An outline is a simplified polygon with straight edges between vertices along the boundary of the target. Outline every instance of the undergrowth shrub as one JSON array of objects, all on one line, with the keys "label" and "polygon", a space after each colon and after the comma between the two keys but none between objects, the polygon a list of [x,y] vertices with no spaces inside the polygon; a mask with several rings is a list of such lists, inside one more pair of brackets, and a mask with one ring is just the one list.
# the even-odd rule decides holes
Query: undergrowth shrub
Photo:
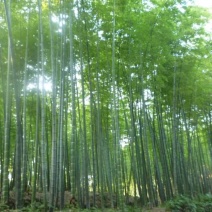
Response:
[{"label": "undergrowth shrub", "polygon": [[211,194],[208,194],[204,195],[198,195],[197,197],[193,198],[187,196],[181,195],[180,195],[175,198],[171,200],[166,203],[166,208],[173,211],[178,212],[212,212],[212,196]]}]

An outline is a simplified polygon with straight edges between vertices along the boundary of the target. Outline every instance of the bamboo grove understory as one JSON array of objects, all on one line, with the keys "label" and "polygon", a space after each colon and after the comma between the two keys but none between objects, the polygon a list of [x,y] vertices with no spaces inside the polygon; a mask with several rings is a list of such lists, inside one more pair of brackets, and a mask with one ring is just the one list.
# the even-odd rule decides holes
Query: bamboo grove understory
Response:
[{"label": "bamboo grove understory", "polygon": [[[97,195],[103,200],[105,194],[109,195],[111,207],[124,207],[127,197],[137,197],[141,205],[151,204],[156,205],[164,202],[180,194],[192,196],[212,192],[212,60],[211,56],[212,46],[211,37],[205,26],[211,18],[209,11],[194,5],[192,1],[134,0],[76,0],[72,1],[54,0],[11,1],[2,0],[0,4],[0,109],[0,180],[1,202],[8,204],[10,191],[15,191],[15,208],[22,208],[24,192],[32,192],[31,203],[36,202],[36,192],[42,192],[44,206],[52,210],[57,206],[65,208],[64,195],[67,190],[77,198],[79,207],[94,207]],[[91,204],[91,194],[93,199]]]}]

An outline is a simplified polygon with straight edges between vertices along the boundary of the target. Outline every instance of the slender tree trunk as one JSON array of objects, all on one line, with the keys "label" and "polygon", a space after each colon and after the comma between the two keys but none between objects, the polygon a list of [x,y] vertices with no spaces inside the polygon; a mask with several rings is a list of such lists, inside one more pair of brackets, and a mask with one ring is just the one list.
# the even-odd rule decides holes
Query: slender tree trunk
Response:
[{"label": "slender tree trunk", "polygon": [[113,22],[112,29],[112,99],[113,103],[112,110],[113,135],[114,149],[114,163],[116,171],[115,178],[115,182],[117,198],[117,205],[121,206],[122,209],[123,207],[122,189],[122,185],[121,181],[122,179],[121,166],[121,158],[120,139],[119,119],[119,115],[118,107],[119,109],[118,92],[117,94],[118,87],[117,80],[116,82],[117,73],[115,65],[116,57],[115,59],[116,43],[116,13],[115,15],[116,2],[117,1],[113,0],[113,8],[112,13],[113,11],[112,22]]},{"label": "slender tree trunk", "polygon": [[[62,210],[64,206],[64,139],[63,141],[64,137],[63,134],[64,134],[63,130],[64,118],[64,82],[65,78],[64,73],[64,67],[62,64],[61,70],[60,89],[60,102],[59,121],[59,134],[58,145],[59,151],[58,155],[59,155],[58,159],[59,167],[59,184],[58,188],[59,196],[59,201],[60,209]],[[63,50],[62,46],[62,43],[61,42],[61,47]],[[63,61],[63,58],[61,58],[61,61]]]},{"label": "slender tree trunk", "polygon": [[42,176],[43,200],[45,210],[47,207],[47,168],[46,141],[46,120],[45,122],[46,117],[46,113],[45,109],[46,105],[45,90],[44,85],[45,81],[44,66],[44,56],[43,37],[43,32],[42,13],[42,0],[38,0],[39,18],[39,39],[40,43],[39,47],[40,53],[40,67],[39,67],[41,70],[41,162]]},{"label": "slender tree trunk", "polygon": [[173,183],[174,195],[177,195],[178,191],[177,190],[177,137],[176,132],[177,134],[177,129],[176,110],[177,98],[176,93],[177,95],[176,88],[176,64],[174,68],[173,86],[173,110],[172,115],[173,113],[172,124],[172,156],[173,174]]},{"label": "slender tree trunk", "polygon": [[56,196],[57,192],[56,188],[57,188],[56,184],[57,174],[57,120],[57,116],[56,109],[57,105],[56,101],[57,95],[57,76],[55,62],[54,45],[55,45],[53,33],[52,19],[51,21],[52,15],[52,9],[51,2],[50,0],[48,1],[49,9],[49,19],[50,33],[51,53],[51,59],[52,79],[52,128],[51,126],[52,132],[52,144],[51,161],[51,165],[50,184],[50,198],[49,202],[50,212],[51,210],[52,212],[56,205]]},{"label": "slender tree trunk", "polygon": [[15,70],[15,57],[13,45],[12,29],[11,24],[10,10],[10,6],[8,7],[6,0],[4,0],[4,4],[6,13],[7,22],[10,48],[11,56],[10,60],[12,73],[13,73],[13,83],[15,96],[16,116],[16,140],[15,165],[15,183],[16,191],[15,195],[16,203],[16,208],[20,208],[22,203],[21,186],[21,159],[22,135],[21,117],[20,102],[20,97],[19,90],[18,77],[17,70]]},{"label": "slender tree trunk", "polygon": [[28,31],[27,29],[26,47],[25,57],[24,72],[24,86],[23,103],[23,156],[22,177],[22,193],[24,193],[26,191],[27,187],[27,152],[27,114],[26,116],[27,100],[26,96],[27,94],[27,69],[28,51]]},{"label": "slender tree trunk", "polygon": [[9,194],[9,181],[8,176],[9,172],[8,168],[9,168],[9,158],[10,152],[9,154],[10,140],[10,132],[11,106],[11,102],[10,85],[10,81],[11,75],[10,77],[11,67],[11,50],[9,46],[8,51],[8,60],[7,79],[6,94],[5,110],[4,115],[5,113],[4,122],[5,120],[4,129],[4,150],[3,169],[3,183],[2,194],[3,192],[2,198],[4,203],[6,203],[8,202]]},{"label": "slender tree trunk", "polygon": [[71,187],[71,192],[75,198],[76,192],[76,168],[75,168],[77,165],[76,161],[77,149],[77,132],[76,113],[76,96],[75,98],[76,92],[76,71],[74,65],[73,45],[73,6],[71,1],[70,3],[70,11],[69,18],[70,30],[69,34],[70,40],[70,48],[69,46],[70,52],[70,60],[69,67],[70,65],[71,83],[71,93],[72,111],[71,130],[71,135],[70,154],[71,160],[70,167]]}]

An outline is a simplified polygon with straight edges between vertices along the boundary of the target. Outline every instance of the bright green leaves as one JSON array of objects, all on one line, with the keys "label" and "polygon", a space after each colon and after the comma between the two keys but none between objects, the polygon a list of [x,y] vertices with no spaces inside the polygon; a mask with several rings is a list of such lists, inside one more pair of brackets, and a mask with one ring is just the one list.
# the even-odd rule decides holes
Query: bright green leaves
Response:
[{"label": "bright green leaves", "polygon": [[[45,164],[46,151],[48,160],[52,157],[51,193],[53,206],[54,202],[56,183],[55,173],[60,165],[60,175],[71,181],[74,188],[74,193],[83,199],[83,190],[86,190],[87,205],[89,206],[89,190],[101,191],[102,198],[105,190],[112,196],[114,191],[122,192],[122,185],[128,185],[125,189],[131,192],[133,186],[138,189],[140,194],[145,196],[143,202],[147,203],[148,197],[154,198],[154,187],[160,187],[160,194],[163,201],[168,197],[172,197],[172,167],[172,138],[177,146],[175,158],[181,158],[176,163],[181,170],[182,161],[186,161],[188,157],[188,152],[194,145],[190,141],[189,126],[185,126],[187,122],[193,127],[192,120],[206,123],[205,113],[210,112],[212,87],[211,62],[211,44],[210,37],[205,30],[205,25],[210,17],[207,10],[189,5],[186,1],[162,0],[145,1],[133,0],[100,1],[82,0],[70,2],[53,0],[49,6],[47,1],[40,1],[43,14],[38,15],[37,1],[28,2],[24,1],[10,3],[14,49],[16,61],[15,69],[18,74],[18,88],[21,112],[25,101],[25,110],[26,122],[31,124],[26,126],[26,133],[31,143],[28,149],[30,156],[37,164],[30,164],[35,172],[41,174],[40,170],[41,162],[39,158],[42,152],[44,170],[51,164]],[[2,86],[2,90],[5,99],[5,73],[8,61],[8,31],[4,11],[0,8],[0,66]],[[54,88],[47,95],[44,90],[41,95],[38,81],[42,70],[43,78],[48,78]],[[16,117],[14,104],[12,104],[11,113],[11,125],[14,130]],[[129,141],[124,152],[119,145],[119,141],[126,136]],[[15,133],[13,129],[10,133],[11,143],[11,152],[15,150]],[[206,133],[201,125],[196,133],[205,141]],[[47,141],[53,153],[47,150],[41,152],[41,130],[42,132],[42,148]],[[93,175],[96,185],[91,188],[88,184],[88,175]],[[37,92],[30,91],[28,84],[35,84]],[[27,67],[27,82],[24,84],[24,71]],[[61,164],[57,165],[58,155],[67,159],[61,159]],[[119,168],[119,173],[110,173],[115,167]],[[180,179],[184,179],[189,174],[185,171]],[[24,86],[27,88],[24,101],[23,94]],[[34,177],[34,192],[36,189],[36,177]],[[5,108],[4,98],[0,103]],[[128,170],[124,179],[124,169]],[[126,154],[126,159],[123,159],[122,153]],[[61,150],[60,154],[57,151],[59,145]],[[36,154],[32,150],[36,145]],[[3,113],[0,117],[3,124]],[[14,94],[10,95],[12,102]],[[71,175],[67,172],[71,168]],[[189,148],[186,145],[189,139]],[[70,167],[68,158],[71,158]],[[44,184],[50,183],[45,180]],[[180,150],[185,150],[186,154]],[[185,189],[179,186],[181,190]]]}]

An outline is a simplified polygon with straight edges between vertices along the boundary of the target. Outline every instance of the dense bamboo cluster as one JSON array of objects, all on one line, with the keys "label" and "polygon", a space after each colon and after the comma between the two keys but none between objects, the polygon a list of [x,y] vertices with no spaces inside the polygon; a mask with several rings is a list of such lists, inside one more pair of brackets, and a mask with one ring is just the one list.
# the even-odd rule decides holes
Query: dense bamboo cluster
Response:
[{"label": "dense bamboo cluster", "polygon": [[79,206],[89,208],[96,205],[97,198],[103,208],[105,195],[111,207],[122,207],[133,196],[142,205],[162,203],[180,194],[193,195],[212,192],[212,111],[211,38],[205,27],[210,17],[207,10],[191,5],[188,1],[159,1],[87,0],[65,1],[61,0],[13,1],[0,1],[0,95],[0,181],[1,201],[8,204],[10,191],[15,191],[16,208],[22,208],[25,191],[30,192],[32,205],[36,200],[36,192],[42,193],[44,207],[52,210],[58,205],[62,210],[65,206],[64,193],[69,190]]}]

